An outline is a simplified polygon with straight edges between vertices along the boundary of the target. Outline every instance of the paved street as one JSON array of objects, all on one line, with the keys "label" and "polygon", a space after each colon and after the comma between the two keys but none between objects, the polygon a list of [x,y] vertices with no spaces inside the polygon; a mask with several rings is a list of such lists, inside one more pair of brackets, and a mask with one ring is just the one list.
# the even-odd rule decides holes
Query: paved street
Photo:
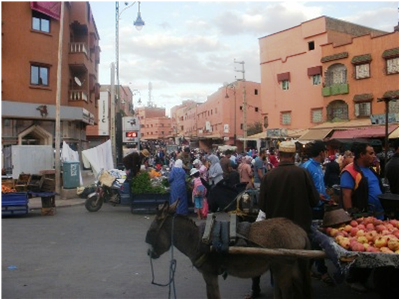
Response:
[{"label": "paved street", "polygon": [[[168,298],[168,287],[159,287],[151,284],[152,277],[150,263],[147,253],[147,246],[144,241],[146,232],[153,218],[152,215],[131,214],[129,207],[125,206],[117,207],[106,205],[97,213],[88,213],[82,205],[58,208],[55,216],[40,216],[40,210],[32,210],[27,217],[2,218],[2,298],[58,299],[63,298],[132,299],[157,299]],[[197,299],[206,299],[205,284],[200,274],[191,264],[188,258],[183,255],[175,248],[173,254],[177,262],[175,277],[176,298]],[[331,288],[313,278],[314,298],[362,298],[379,298],[376,293],[361,294],[353,291],[344,284]],[[226,280],[220,279],[221,294],[223,298],[243,298],[250,288],[251,279],[240,279],[228,276]],[[168,280],[171,251],[153,262],[156,282],[165,284]],[[262,276],[262,298],[272,298],[269,275]]]}]

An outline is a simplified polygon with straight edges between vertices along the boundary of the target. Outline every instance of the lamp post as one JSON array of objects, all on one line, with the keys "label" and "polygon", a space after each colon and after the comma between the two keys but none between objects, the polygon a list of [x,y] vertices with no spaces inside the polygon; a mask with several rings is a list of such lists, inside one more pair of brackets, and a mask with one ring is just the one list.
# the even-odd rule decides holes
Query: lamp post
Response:
[{"label": "lamp post", "polygon": [[[120,12],[119,7],[119,2],[117,1],[115,5],[115,60],[116,58],[115,68],[117,91],[114,99],[112,99],[112,105],[117,106],[117,108],[120,98],[120,91],[119,70],[119,24],[120,18],[123,12],[134,5],[136,2],[129,4],[125,2],[126,7]],[[116,143],[115,132],[113,135],[112,146],[114,147],[112,150],[115,155],[114,162],[119,162],[122,158],[122,143],[117,147]],[[141,18],[140,7],[140,2],[138,2],[138,12],[136,20],[133,24],[137,30],[141,30],[145,23]],[[116,117],[115,114],[118,114],[118,116],[121,116],[119,112],[114,111],[114,115],[111,116],[111,122],[113,122],[115,128]],[[116,134],[119,134],[119,137],[121,137],[122,133],[120,130],[117,130]],[[120,159],[116,159],[117,156]]]},{"label": "lamp post", "polygon": [[226,85],[226,93],[225,98],[229,98],[228,91],[227,93],[228,87],[233,88],[234,96],[234,146],[236,146],[236,113],[237,106],[236,105],[236,87],[233,83]]},{"label": "lamp post", "polygon": [[383,98],[379,98],[378,97],[377,102],[381,102],[384,101],[385,103],[385,138],[384,145],[385,149],[384,166],[386,166],[387,161],[388,141],[388,125],[389,119],[388,121],[389,107],[389,103],[390,101],[394,101],[399,99],[398,95],[393,95],[391,96],[389,95],[385,97],[385,94]]},{"label": "lamp post", "polygon": [[246,96],[245,77],[245,71],[244,66],[245,62],[243,61],[236,61],[236,59],[234,59],[234,63],[237,63],[242,65],[242,70],[237,70],[235,69],[236,72],[241,72],[243,75],[243,141],[243,150],[246,151],[247,143],[247,103]]}]

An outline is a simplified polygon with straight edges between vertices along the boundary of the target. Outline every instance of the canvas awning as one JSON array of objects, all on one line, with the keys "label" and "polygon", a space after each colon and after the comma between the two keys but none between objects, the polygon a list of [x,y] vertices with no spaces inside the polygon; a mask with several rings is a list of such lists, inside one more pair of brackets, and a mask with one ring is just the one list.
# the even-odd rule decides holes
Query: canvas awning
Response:
[{"label": "canvas awning", "polygon": [[391,139],[399,139],[399,128],[397,128],[389,134],[388,138]]},{"label": "canvas awning", "polygon": [[301,136],[299,137],[298,141],[301,142],[311,141],[318,140],[322,140],[328,136],[332,131],[334,129],[328,128],[330,129],[310,129],[305,133]]},{"label": "canvas awning", "polygon": [[[385,126],[378,126],[376,127],[363,127],[355,129],[341,130],[339,130],[335,131],[331,137],[331,139],[345,139],[366,138],[380,138],[385,137]],[[389,134],[395,130],[399,126],[397,125],[390,125],[388,128],[388,132]]]}]

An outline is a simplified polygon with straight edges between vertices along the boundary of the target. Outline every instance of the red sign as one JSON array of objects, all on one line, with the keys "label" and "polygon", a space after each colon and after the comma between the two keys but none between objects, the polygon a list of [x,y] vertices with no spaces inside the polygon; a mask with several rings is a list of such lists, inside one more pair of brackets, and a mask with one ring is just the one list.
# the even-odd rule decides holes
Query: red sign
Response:
[{"label": "red sign", "polygon": [[136,138],[137,136],[137,132],[126,132],[126,137],[129,138]]}]

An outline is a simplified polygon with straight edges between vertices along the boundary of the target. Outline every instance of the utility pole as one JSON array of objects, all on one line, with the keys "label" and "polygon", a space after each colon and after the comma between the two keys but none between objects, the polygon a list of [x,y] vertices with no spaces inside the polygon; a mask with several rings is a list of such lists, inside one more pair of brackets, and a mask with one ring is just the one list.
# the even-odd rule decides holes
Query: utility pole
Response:
[{"label": "utility pole", "polygon": [[234,63],[237,63],[242,65],[242,70],[237,70],[235,69],[236,72],[241,72],[243,75],[243,80],[242,84],[243,88],[243,147],[244,149],[242,150],[246,151],[247,143],[247,103],[246,96],[245,77],[245,70],[244,66],[245,62],[243,61],[236,61],[236,59],[234,59]]},{"label": "utility pole", "polygon": [[113,162],[114,168],[116,165],[116,138],[115,133],[116,135],[115,126],[115,104],[116,106],[115,99],[115,64],[111,62],[111,99],[110,103],[111,107],[111,115],[110,134]]},{"label": "utility pole", "polygon": [[64,2],[61,2],[61,8],[60,27],[59,34],[58,55],[57,78],[56,106],[55,125],[55,147],[56,151],[55,156],[55,192],[60,194],[61,188],[61,179],[60,152],[60,145],[61,139],[60,135],[61,129],[60,109],[61,103],[61,94],[62,70],[61,72],[62,64],[63,38],[64,12]]}]

